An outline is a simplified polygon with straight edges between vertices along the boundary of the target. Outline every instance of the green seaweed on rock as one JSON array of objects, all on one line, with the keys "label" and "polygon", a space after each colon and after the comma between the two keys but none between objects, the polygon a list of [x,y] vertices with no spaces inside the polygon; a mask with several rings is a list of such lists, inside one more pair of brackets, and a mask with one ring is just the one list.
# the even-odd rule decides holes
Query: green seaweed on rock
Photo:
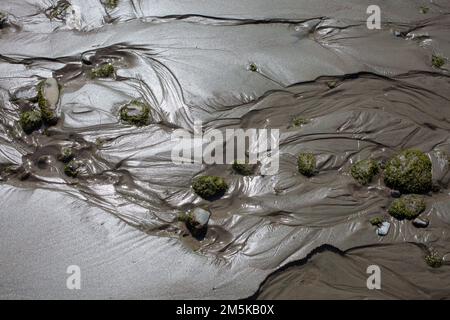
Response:
[{"label": "green seaweed on rock", "polygon": [[228,185],[224,179],[220,177],[214,176],[202,176],[194,179],[192,186],[194,192],[202,198],[207,200],[211,200],[222,196],[228,189]]},{"label": "green seaweed on rock", "polygon": [[393,201],[391,205],[388,210],[389,214],[395,218],[399,220],[408,219],[406,220],[411,220],[415,218],[421,214],[425,210],[426,206],[425,202],[422,197],[415,195],[407,195]]},{"label": "green seaweed on rock", "polygon": [[374,160],[368,159],[370,160],[363,160],[353,164],[350,171],[353,178],[360,183],[360,184],[365,185],[369,184],[373,179],[373,177],[377,175],[379,171],[379,167],[378,163]]},{"label": "green seaweed on rock", "polygon": [[316,160],[315,156],[311,153],[300,153],[298,157],[297,162],[298,172],[307,177],[310,177],[314,175],[316,170]]},{"label": "green seaweed on rock", "polygon": [[413,193],[420,194],[429,192],[432,187],[432,164],[430,158],[424,153],[418,150],[408,149],[393,157],[386,165],[384,173],[384,181],[387,186],[393,189],[398,190],[403,193]]}]

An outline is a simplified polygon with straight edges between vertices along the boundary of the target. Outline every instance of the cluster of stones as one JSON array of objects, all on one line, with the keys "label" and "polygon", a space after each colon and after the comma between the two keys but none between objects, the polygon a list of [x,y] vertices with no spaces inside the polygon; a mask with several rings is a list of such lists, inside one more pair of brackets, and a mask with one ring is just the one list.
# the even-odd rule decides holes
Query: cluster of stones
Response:
[{"label": "cluster of stones", "polygon": [[[422,195],[428,193],[432,190],[432,164],[430,158],[424,153],[418,150],[408,149],[399,153],[389,160],[386,164],[383,171],[383,180],[386,186],[392,189],[391,195],[397,199],[393,200],[388,210],[389,215],[398,220],[410,220],[415,227],[420,228],[426,228],[429,223],[428,219],[419,217],[426,209],[426,204]],[[374,177],[380,173],[381,169],[378,163],[373,160],[363,160],[353,165],[350,171],[354,179],[359,183],[365,185],[371,183]],[[375,217],[370,220],[371,224],[377,227],[377,234],[382,236],[387,234],[389,229],[389,224],[384,217]],[[427,264],[435,268],[442,265],[442,258],[435,251],[426,257]]]}]

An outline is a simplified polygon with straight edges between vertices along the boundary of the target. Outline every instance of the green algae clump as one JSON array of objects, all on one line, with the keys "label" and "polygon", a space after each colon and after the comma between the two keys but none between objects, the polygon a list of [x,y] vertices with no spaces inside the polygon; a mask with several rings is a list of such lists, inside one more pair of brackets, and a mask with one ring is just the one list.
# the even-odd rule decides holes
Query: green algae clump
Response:
[{"label": "green algae clump", "polygon": [[244,176],[250,176],[254,174],[255,166],[251,164],[247,164],[236,161],[235,161],[232,166],[232,169],[237,173]]},{"label": "green algae clump", "polygon": [[38,110],[32,110],[30,111],[26,111],[21,113],[19,122],[23,130],[26,134],[30,134],[34,131],[39,129],[42,125],[42,116],[40,111]]},{"label": "green algae clump", "polygon": [[296,128],[298,127],[302,127],[300,126],[305,125],[311,122],[309,121],[311,120],[306,119],[302,117],[298,116],[299,117],[295,117],[292,121],[292,127]]},{"label": "green algae clump", "polygon": [[436,252],[430,252],[425,258],[425,260],[428,265],[433,268],[438,268],[442,266],[443,262],[443,258]]},{"label": "green algae clump", "polygon": [[443,57],[435,55],[433,55],[432,58],[432,63],[433,67],[438,68],[440,68],[445,65],[445,59]]},{"label": "green algae clump", "polygon": [[309,177],[313,176],[316,170],[316,160],[315,156],[311,153],[301,153],[298,157],[297,164],[299,173],[307,177]]},{"label": "green algae clump", "polygon": [[420,194],[429,192],[432,187],[432,163],[428,156],[419,150],[409,149],[402,152],[387,162],[384,174],[384,181],[387,186],[403,193],[413,193]]},{"label": "green algae clump", "polygon": [[353,178],[361,184],[366,185],[370,183],[375,175],[377,175],[379,171],[379,166],[377,162],[373,160],[369,159],[370,160],[363,160],[358,162],[353,165],[352,166],[350,171]]},{"label": "green algae clump", "polygon": [[[54,125],[58,122],[58,118],[55,111],[59,98],[59,89],[57,81],[52,78],[40,81],[37,87],[38,97],[38,104],[42,115],[42,119],[45,124],[50,126]],[[46,93],[46,88],[48,90]]]},{"label": "green algae clump", "polygon": [[150,120],[150,107],[146,104],[142,102],[138,101],[133,101],[120,109],[120,118],[123,122],[137,126],[144,126],[149,124]]},{"label": "green algae clump", "polygon": [[105,6],[109,9],[114,9],[118,6],[119,2],[119,0],[106,0],[104,3]]},{"label": "green algae clump", "polygon": [[369,221],[371,225],[376,226],[380,226],[385,220],[384,218],[380,217],[375,217],[369,220]]},{"label": "green algae clump", "polygon": [[64,147],[61,149],[61,153],[59,154],[57,159],[62,162],[64,163],[68,163],[72,160],[74,159],[75,155],[72,148],[67,147]]},{"label": "green algae clump", "polygon": [[110,63],[104,63],[97,67],[92,69],[90,74],[91,78],[95,79],[96,78],[109,78],[115,75],[115,70],[114,66]]},{"label": "green algae clump", "polygon": [[228,190],[228,185],[224,179],[220,177],[214,176],[202,176],[194,179],[192,186],[194,192],[202,198],[208,200],[219,198]]},{"label": "green algae clump", "polygon": [[395,218],[399,220],[408,219],[406,220],[411,220],[415,218],[421,214],[425,210],[426,206],[425,202],[422,197],[415,195],[407,195],[399,199],[394,200],[388,210],[389,214]]},{"label": "green algae clump", "polygon": [[72,178],[76,178],[78,176],[80,167],[79,163],[73,160],[70,160],[64,167],[64,173],[68,176]]},{"label": "green algae clump", "polygon": [[430,8],[425,6],[421,6],[419,9],[419,12],[422,14],[427,14],[429,12]]},{"label": "green algae clump", "polygon": [[249,70],[253,72],[257,72],[258,70],[258,68],[256,64],[255,63],[251,63],[248,68],[249,68]]}]

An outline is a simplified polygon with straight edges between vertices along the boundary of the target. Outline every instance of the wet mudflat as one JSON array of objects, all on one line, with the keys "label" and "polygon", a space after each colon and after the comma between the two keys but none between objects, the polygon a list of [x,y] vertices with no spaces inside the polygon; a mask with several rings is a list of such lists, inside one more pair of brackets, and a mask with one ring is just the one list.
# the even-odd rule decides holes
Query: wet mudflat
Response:
[{"label": "wet mudflat", "polygon": [[[0,148],[1,206],[0,293],[3,298],[273,298],[450,298],[450,213],[448,155],[450,151],[449,5],[447,1],[389,1],[380,5],[383,15],[382,30],[368,30],[366,24],[368,1],[251,1],[244,6],[238,1],[209,1],[206,6],[203,1],[119,1],[116,7],[100,1],[6,1],[0,4],[6,18],[0,30]],[[203,131],[258,128],[280,130],[280,168],[276,175],[240,174],[230,165],[174,164],[170,155],[175,145],[170,136],[176,129],[194,130],[194,121],[203,121]],[[404,150],[421,150],[431,164],[430,186],[412,191],[398,183],[401,193],[418,193],[426,207],[419,214],[421,222],[392,215],[392,203],[400,196],[386,178],[389,161]],[[206,175],[221,177],[227,184],[226,192],[212,202],[197,195],[192,187],[195,178]],[[207,232],[196,238],[179,216],[198,206],[210,212]],[[383,291],[371,291],[366,288],[366,267],[375,264],[386,270]],[[80,265],[84,278],[82,291],[66,290],[66,269],[68,265]],[[368,158],[378,166],[369,180],[352,175],[352,165]],[[299,171],[298,154],[314,155],[314,171]],[[428,259],[438,256],[439,268]],[[383,223],[390,225],[386,230],[378,230]]]}]

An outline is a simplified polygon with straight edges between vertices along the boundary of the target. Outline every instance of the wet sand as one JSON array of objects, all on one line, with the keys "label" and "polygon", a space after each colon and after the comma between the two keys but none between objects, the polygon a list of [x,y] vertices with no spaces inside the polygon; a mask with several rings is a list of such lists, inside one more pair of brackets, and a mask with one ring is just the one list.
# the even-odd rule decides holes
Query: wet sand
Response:
[{"label": "wet sand", "polygon": [[[0,242],[0,298],[81,298],[168,299],[279,298],[296,299],[319,298],[388,298],[392,299],[449,298],[450,214],[448,154],[450,150],[450,84],[448,60],[440,69],[432,66],[432,55],[450,58],[450,6],[447,1],[384,1],[381,5],[383,23],[381,31],[366,29],[366,8],[372,1],[267,1],[240,2],[203,1],[120,1],[118,8],[107,11],[99,1],[72,1],[83,15],[76,25],[45,15],[50,1],[6,1],[0,3],[0,10],[8,13],[9,24],[0,30],[0,195]],[[233,173],[230,165],[177,165],[171,162],[171,132],[180,128],[191,131],[195,120],[202,120],[205,130],[236,128],[280,128],[280,169],[278,175],[243,177]],[[350,164],[369,157],[383,162],[405,148],[417,148],[428,154],[433,164],[433,182],[440,189],[425,196],[427,209],[421,216],[430,219],[430,227],[418,230],[409,222],[388,218],[391,226],[388,236],[379,237],[368,221],[375,216],[384,215],[393,199],[380,174],[369,186],[361,186],[349,175]],[[62,87],[58,112],[62,117],[56,126],[25,136],[17,122],[20,111],[36,93],[36,84],[48,77],[55,77]],[[190,237],[176,216],[195,206],[206,206],[212,213],[208,231],[202,242]],[[200,199],[191,189],[192,178],[204,174],[223,176],[231,187],[223,198],[210,202]],[[133,99],[144,99],[151,107],[152,124],[139,128],[123,124],[118,119],[119,108]],[[62,146],[73,146],[85,166],[76,180],[67,176],[57,156]],[[308,179],[297,172],[296,155],[304,150],[317,155],[319,174]],[[377,263],[388,272],[381,292],[366,289],[366,267]],[[115,79],[90,79],[91,66],[110,61],[117,67]],[[66,290],[66,269],[68,265],[79,265],[82,271],[82,290]],[[427,266],[424,258],[428,250],[437,250],[444,258],[444,266],[435,270]],[[296,115],[311,120],[299,128],[290,126]],[[419,12],[422,5],[430,8],[426,14]],[[248,68],[252,63],[258,68],[254,73]]]}]

